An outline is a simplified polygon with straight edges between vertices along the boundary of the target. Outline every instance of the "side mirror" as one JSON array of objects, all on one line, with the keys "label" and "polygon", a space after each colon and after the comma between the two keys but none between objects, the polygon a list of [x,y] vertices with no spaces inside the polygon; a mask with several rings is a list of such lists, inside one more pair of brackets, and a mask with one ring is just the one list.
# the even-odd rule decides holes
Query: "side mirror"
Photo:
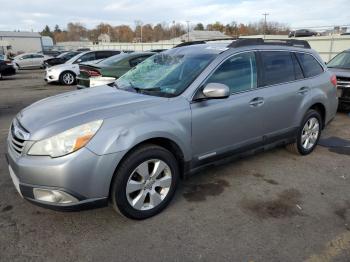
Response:
[{"label": "side mirror", "polygon": [[217,99],[221,99],[226,98],[230,96],[230,90],[228,86],[224,84],[218,83],[208,83],[204,88],[202,92],[203,92],[203,95],[207,98]]},{"label": "side mirror", "polygon": [[76,59],[76,63],[78,63],[82,62],[82,59],[78,59],[77,61]]}]

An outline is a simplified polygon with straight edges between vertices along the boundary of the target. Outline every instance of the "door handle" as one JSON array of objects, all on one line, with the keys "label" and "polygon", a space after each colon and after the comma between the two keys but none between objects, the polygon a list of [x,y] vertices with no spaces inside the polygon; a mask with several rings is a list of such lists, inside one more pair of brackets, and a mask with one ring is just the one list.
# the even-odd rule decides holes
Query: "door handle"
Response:
[{"label": "door handle", "polygon": [[253,99],[249,102],[250,107],[251,106],[255,106],[254,107],[260,106],[264,104],[264,99],[261,97],[257,97]]},{"label": "door handle", "polygon": [[298,90],[298,94],[303,95],[307,94],[309,91],[309,87],[302,87]]}]

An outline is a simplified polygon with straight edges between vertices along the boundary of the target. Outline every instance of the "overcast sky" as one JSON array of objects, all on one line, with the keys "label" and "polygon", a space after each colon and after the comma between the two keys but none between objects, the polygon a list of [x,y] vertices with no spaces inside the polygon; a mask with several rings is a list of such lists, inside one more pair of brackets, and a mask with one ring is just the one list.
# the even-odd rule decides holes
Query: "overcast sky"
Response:
[{"label": "overcast sky", "polygon": [[0,30],[41,30],[47,24],[52,28],[56,23],[63,29],[68,22],[81,22],[89,29],[102,22],[109,23],[113,25],[126,24],[133,26],[135,20],[140,20],[144,23],[170,22],[184,22],[188,20],[193,24],[201,21],[205,24],[217,21],[228,23],[232,21],[247,23],[256,22],[263,18],[262,13],[269,13],[268,20],[284,23],[292,27],[306,27],[340,25],[350,25],[350,7],[349,0],[243,0],[136,0],[11,0],[0,0]]}]

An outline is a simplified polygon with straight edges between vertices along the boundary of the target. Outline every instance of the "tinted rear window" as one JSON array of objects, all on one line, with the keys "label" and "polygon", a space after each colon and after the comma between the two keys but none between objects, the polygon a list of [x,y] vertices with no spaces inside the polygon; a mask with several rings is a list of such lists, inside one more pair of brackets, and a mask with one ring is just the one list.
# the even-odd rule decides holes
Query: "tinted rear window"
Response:
[{"label": "tinted rear window", "polygon": [[294,66],[295,76],[296,79],[302,79],[304,78],[302,70],[300,64],[297,59],[295,55],[295,54],[292,53],[292,57]]},{"label": "tinted rear window", "polygon": [[321,74],[323,71],[323,69],[317,60],[311,55],[303,53],[296,53],[296,55],[303,68],[304,73],[305,77],[312,77]]},{"label": "tinted rear window", "polygon": [[262,70],[263,82],[263,86],[272,85],[291,81],[295,80],[294,66],[290,52],[278,51],[262,51],[261,55],[263,66]]}]

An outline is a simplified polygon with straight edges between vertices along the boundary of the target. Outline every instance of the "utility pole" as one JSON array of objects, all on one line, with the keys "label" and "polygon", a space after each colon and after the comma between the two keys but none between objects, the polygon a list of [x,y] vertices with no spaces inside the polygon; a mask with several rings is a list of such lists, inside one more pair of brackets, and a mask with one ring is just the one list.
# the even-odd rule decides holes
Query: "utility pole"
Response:
[{"label": "utility pole", "polygon": [[270,13],[266,13],[266,12],[262,14],[264,17],[264,40],[265,38],[265,37],[267,29],[267,17],[269,14]]},{"label": "utility pole", "polygon": [[187,25],[187,41],[188,43],[190,38],[189,37],[189,25],[190,21],[186,21]]},{"label": "utility pole", "polygon": [[175,20],[173,20],[172,24],[173,22],[173,29],[172,27],[173,35],[173,45],[174,47],[174,43],[176,36],[175,22]]}]

